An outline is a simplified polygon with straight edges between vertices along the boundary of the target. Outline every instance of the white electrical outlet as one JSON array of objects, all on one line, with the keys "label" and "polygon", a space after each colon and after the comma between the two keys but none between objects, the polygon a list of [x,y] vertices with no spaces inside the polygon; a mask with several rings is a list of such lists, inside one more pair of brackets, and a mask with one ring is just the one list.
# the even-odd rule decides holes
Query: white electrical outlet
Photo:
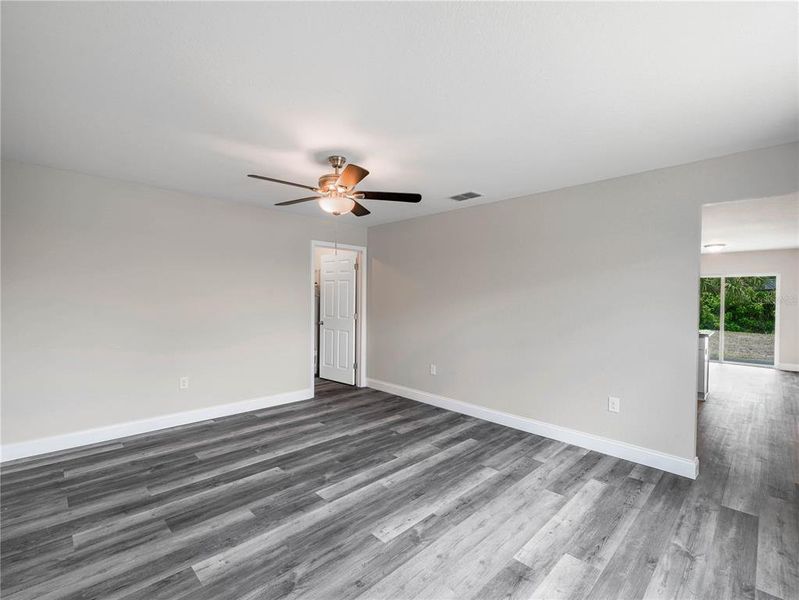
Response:
[{"label": "white electrical outlet", "polygon": [[433,376],[437,375],[437,368],[436,364],[430,364],[430,375],[434,375]]},{"label": "white electrical outlet", "polygon": [[185,377],[180,377],[179,382],[179,389],[184,390],[189,388],[189,377],[183,376]]},{"label": "white electrical outlet", "polygon": [[620,413],[620,400],[618,397],[608,396],[608,411],[616,413]]}]

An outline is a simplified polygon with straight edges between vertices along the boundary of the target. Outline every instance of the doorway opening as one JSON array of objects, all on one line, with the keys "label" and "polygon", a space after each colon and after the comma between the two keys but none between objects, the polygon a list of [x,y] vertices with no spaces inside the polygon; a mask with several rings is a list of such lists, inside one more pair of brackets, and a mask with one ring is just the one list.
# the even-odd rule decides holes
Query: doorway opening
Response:
[{"label": "doorway opening", "polygon": [[366,247],[316,240],[311,242],[311,335],[312,341],[311,374],[312,387],[319,379],[360,387],[366,387]]},{"label": "doorway opening", "polygon": [[[697,455],[700,460],[722,461],[736,464],[723,491],[724,506],[756,515],[765,483],[767,454],[761,446],[766,438],[751,435],[752,431],[769,431],[775,415],[780,415],[786,399],[778,391],[791,376],[782,370],[792,370],[797,350],[795,332],[798,313],[791,299],[796,293],[799,269],[799,196],[794,194],[746,199],[703,205],[701,215],[700,269],[697,289],[699,348],[697,364]],[[751,486],[746,494],[739,491],[750,484],[745,479],[751,476]]]},{"label": "doorway opening", "polygon": [[701,216],[700,279],[698,283],[699,329],[698,391],[700,399],[712,398],[714,389],[721,389],[723,383],[716,378],[735,371],[737,365],[751,372],[751,366],[793,371],[797,347],[795,334],[797,315],[795,303],[789,302],[796,288],[799,245],[799,195],[792,193],[781,196],[746,199],[703,205]]}]

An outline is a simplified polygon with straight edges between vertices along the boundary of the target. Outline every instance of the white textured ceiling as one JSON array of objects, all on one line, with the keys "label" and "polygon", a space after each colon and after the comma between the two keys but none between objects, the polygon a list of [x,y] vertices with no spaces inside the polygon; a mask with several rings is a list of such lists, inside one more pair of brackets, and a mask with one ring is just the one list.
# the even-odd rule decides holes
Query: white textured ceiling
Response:
[{"label": "white textured ceiling", "polygon": [[726,243],[722,252],[730,252],[795,248],[799,248],[799,194],[793,194],[765,199],[747,200],[707,205],[702,208],[702,244]]},{"label": "white textured ceiling", "polygon": [[[365,201],[374,214],[359,221],[370,225],[797,140],[797,23],[795,3],[168,3],[6,3],[2,3],[2,152],[5,157],[262,205],[302,196],[304,191],[246,179],[248,171],[314,184],[326,155],[339,151],[372,172],[362,189],[419,192],[425,196],[420,206]],[[448,196],[472,190],[485,194],[482,199],[456,204]],[[279,210],[319,215],[314,203]]]}]

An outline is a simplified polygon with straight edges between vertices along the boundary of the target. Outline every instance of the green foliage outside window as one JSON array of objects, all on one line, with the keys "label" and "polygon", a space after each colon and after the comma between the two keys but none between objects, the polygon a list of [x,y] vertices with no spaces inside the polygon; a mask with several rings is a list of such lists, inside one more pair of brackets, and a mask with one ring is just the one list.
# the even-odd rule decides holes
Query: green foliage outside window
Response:
[{"label": "green foliage outside window", "polygon": [[[774,277],[732,277],[726,279],[725,298],[725,330],[731,332],[774,333],[776,293],[775,295],[776,282]],[[700,329],[718,330],[720,309],[720,278],[702,278],[700,286]]]},{"label": "green foliage outside window", "polygon": [[700,313],[699,330],[711,330],[718,331],[720,327],[720,278],[702,278],[700,281]]}]

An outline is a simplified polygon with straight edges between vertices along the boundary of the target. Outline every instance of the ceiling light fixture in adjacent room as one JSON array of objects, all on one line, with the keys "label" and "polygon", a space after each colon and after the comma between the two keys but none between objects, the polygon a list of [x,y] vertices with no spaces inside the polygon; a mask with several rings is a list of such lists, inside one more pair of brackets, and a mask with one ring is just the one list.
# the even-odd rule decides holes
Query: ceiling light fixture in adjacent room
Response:
[{"label": "ceiling light fixture in adjacent room", "polygon": [[703,246],[704,250],[710,253],[715,253],[720,252],[726,247],[726,243],[712,243],[710,244],[706,244]]}]

